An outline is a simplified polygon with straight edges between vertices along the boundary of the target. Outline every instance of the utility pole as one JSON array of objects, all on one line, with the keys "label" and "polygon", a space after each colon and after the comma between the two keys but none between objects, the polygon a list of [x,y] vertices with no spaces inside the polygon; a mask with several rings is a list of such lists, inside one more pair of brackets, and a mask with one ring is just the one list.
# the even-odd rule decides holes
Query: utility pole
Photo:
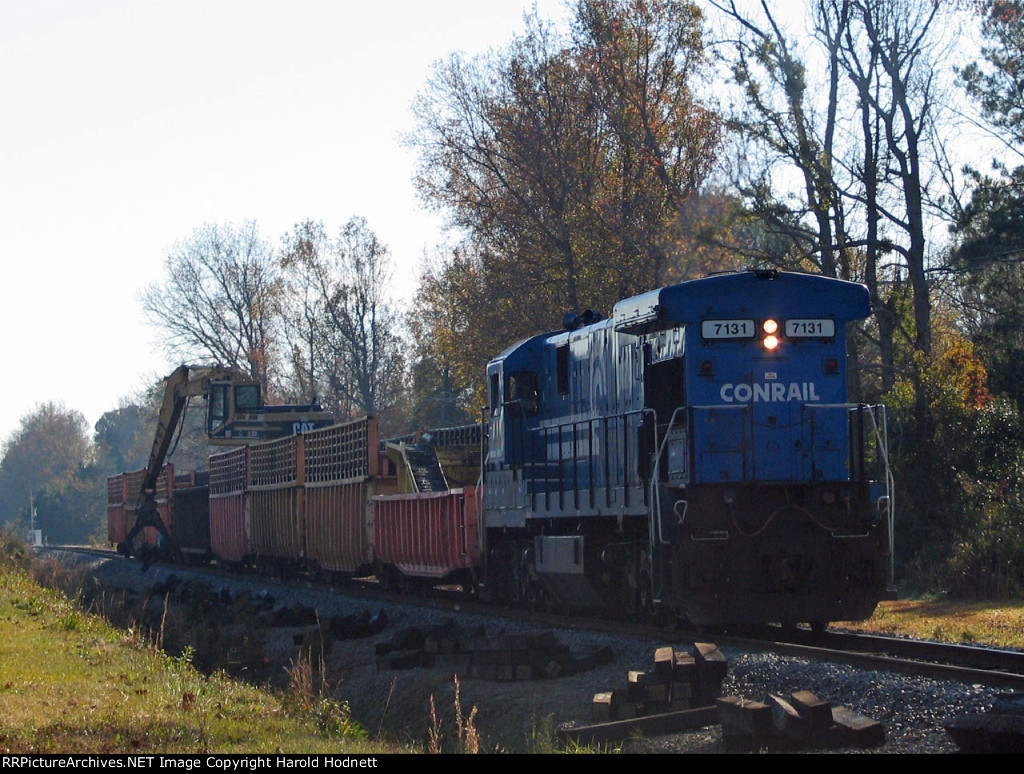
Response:
[{"label": "utility pole", "polygon": [[37,546],[42,545],[42,538],[41,531],[36,531],[36,518],[37,514],[34,502],[34,489],[30,493],[30,528],[28,540],[31,545]]}]

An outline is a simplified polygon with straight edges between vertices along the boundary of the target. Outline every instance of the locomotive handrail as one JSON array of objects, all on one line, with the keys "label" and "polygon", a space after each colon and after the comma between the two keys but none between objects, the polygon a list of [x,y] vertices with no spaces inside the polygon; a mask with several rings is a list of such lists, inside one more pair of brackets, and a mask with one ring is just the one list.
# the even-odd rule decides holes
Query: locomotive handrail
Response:
[{"label": "locomotive handrail", "polygon": [[[523,481],[531,484],[528,497],[535,508],[539,494],[538,488],[538,469],[544,469],[549,465],[558,465],[560,473],[563,463],[571,463],[571,475],[567,478],[559,474],[557,493],[545,485],[543,493],[545,508],[550,508],[552,495],[558,495],[558,510],[565,509],[567,496],[571,496],[573,508],[580,508],[581,481],[580,448],[584,446],[579,437],[582,427],[587,430],[590,466],[586,488],[589,493],[589,504],[593,506],[597,493],[594,446],[596,437],[606,453],[600,455],[603,461],[606,506],[611,505],[611,488],[608,448],[611,442],[610,423],[648,414],[656,416],[652,408],[645,407],[607,416],[557,422],[530,428],[523,422],[517,422],[512,432],[516,432],[521,450],[528,450],[523,459],[508,466],[513,469],[518,468],[523,472]],[[629,507],[632,481],[630,468],[624,464],[622,468],[623,507]],[[630,436],[623,425],[622,440],[624,447],[622,451],[625,458],[629,456]],[[553,459],[548,457],[547,450],[553,443],[557,445],[557,456]],[[538,463],[538,445],[544,445],[544,463]],[[572,446],[568,457],[563,450],[567,444]],[[656,448],[658,443],[656,422],[654,428]]]},{"label": "locomotive handrail", "polygon": [[889,582],[892,583],[895,576],[894,558],[895,484],[888,452],[887,406],[881,404],[838,403],[840,404],[805,404],[805,408],[843,408],[851,411],[855,410],[867,415],[874,437],[876,450],[882,467],[881,471],[885,493],[876,500],[875,509],[877,519],[885,519],[888,543],[889,563]]},{"label": "locomotive handrail", "polygon": [[649,526],[650,546],[653,553],[656,532],[658,545],[668,545],[669,541],[664,539],[661,515],[661,499],[658,484],[660,480],[660,471],[664,450],[672,431],[676,424],[676,420],[680,412],[687,413],[687,406],[678,406],[673,411],[660,445],[657,440],[657,412],[653,409],[649,409],[654,415],[656,453],[649,484],[651,494],[649,498],[651,505],[651,522]]},{"label": "locomotive handrail", "polygon": [[[894,512],[892,500],[893,486],[893,478],[888,455],[887,434],[885,406],[854,403],[809,403],[801,404],[801,409],[858,411],[868,415],[872,428],[877,452],[882,468],[881,473],[886,494],[879,498],[875,505],[876,514],[885,518],[888,526],[890,563],[894,554],[893,549],[893,530]],[[675,410],[658,448],[651,485],[654,496],[652,500],[653,506],[657,511],[653,520],[651,534],[654,536],[656,523],[658,540],[663,541],[660,517],[661,502],[656,485],[660,477],[660,468],[663,464],[664,451],[670,435],[677,426],[678,413],[683,410],[688,410],[691,414],[702,411],[718,411],[730,409],[749,412],[750,404],[742,404],[711,404],[680,407]],[[864,470],[863,459],[859,469]],[[847,537],[842,534],[835,537]]]},{"label": "locomotive handrail", "polygon": [[[838,403],[832,404],[806,403],[801,407],[809,409],[842,409],[862,411],[866,413],[871,422],[877,449],[881,458],[886,491],[890,496],[893,491],[894,481],[888,455],[887,411],[884,404]],[[877,414],[882,414],[882,422],[881,427],[878,422]]]},{"label": "locomotive handrail", "polygon": [[[708,405],[697,405],[679,406],[674,409],[660,444],[655,443],[657,451],[650,481],[651,522],[649,526],[650,543],[652,552],[655,546],[655,534],[657,534],[657,545],[669,545],[670,541],[665,540],[663,530],[663,523],[661,517],[661,504],[660,489],[658,485],[661,476],[660,470],[666,444],[677,422],[677,418],[681,413],[688,417],[697,411],[732,409],[746,412],[750,412],[749,404],[710,404]],[[727,532],[725,538],[717,537],[709,539],[718,540],[728,538]],[[691,425],[693,421],[683,424],[683,426]],[[654,426],[657,430],[657,420]]]},{"label": "locomotive handrail", "polygon": [[[882,500],[885,499],[885,514],[889,545],[890,575],[889,582],[892,586],[895,577],[894,560],[895,484],[888,453],[888,416],[887,407],[883,405],[870,406],[869,416],[876,439],[876,443],[884,465],[886,495],[878,500],[876,504],[876,510],[881,514]],[[880,427],[876,415],[876,411],[881,414],[882,423]]]}]

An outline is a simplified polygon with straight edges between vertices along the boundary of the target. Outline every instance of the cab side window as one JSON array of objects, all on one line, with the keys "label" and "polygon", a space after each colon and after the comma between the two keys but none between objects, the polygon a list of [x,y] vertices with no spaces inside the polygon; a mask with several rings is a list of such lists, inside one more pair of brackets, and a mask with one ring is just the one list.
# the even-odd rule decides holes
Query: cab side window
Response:
[{"label": "cab side window", "polygon": [[526,416],[533,416],[538,413],[539,407],[538,381],[536,371],[516,371],[508,376],[508,402],[516,407],[517,411]]},{"label": "cab side window", "polygon": [[563,396],[568,394],[569,390],[569,347],[567,343],[558,346],[556,349],[556,382],[558,394]]},{"label": "cab side window", "polygon": [[492,416],[496,416],[499,412],[500,406],[500,378],[498,372],[490,375],[489,388],[489,398],[490,409]]}]

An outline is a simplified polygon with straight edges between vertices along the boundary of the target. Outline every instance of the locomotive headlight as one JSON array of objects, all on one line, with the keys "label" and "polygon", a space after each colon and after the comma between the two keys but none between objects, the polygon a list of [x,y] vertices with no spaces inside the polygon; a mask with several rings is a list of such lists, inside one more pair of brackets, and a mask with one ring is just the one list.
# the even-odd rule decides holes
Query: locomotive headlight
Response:
[{"label": "locomotive headlight", "polygon": [[770,351],[774,350],[778,347],[779,341],[778,337],[775,335],[778,331],[779,326],[777,321],[773,319],[765,319],[762,325],[762,330],[766,335],[763,339],[763,344],[766,349]]}]

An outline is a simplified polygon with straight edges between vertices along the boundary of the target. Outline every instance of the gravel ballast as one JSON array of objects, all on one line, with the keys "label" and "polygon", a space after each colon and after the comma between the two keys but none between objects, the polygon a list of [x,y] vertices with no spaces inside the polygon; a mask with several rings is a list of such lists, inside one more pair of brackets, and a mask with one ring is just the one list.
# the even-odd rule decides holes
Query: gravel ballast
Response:
[{"label": "gravel ballast", "polygon": [[[512,633],[537,632],[539,626],[472,613],[443,611],[419,605],[371,600],[319,588],[277,584],[262,578],[202,579],[216,589],[271,595],[278,606],[301,605],[315,607],[321,620],[368,611],[387,614],[388,628],[381,636],[335,642],[324,652],[325,680],[336,697],[348,701],[356,718],[371,734],[383,733],[403,741],[425,741],[439,721],[442,737],[455,742],[456,691],[463,720],[472,715],[482,751],[544,750],[554,724],[590,724],[593,695],[625,686],[627,671],[651,669],[655,649],[664,645],[685,648],[689,642],[666,635],[665,641],[543,625],[575,653],[586,654],[608,647],[614,657],[597,667],[564,677],[506,682],[462,677],[445,668],[381,669],[374,645],[402,628],[436,626],[453,619],[461,629]],[[845,748],[836,752],[875,753],[958,753],[958,748],[941,724],[961,714],[985,712],[1004,691],[997,688],[878,671],[722,646],[729,667],[721,692],[762,702],[769,693],[784,696],[806,689],[834,706],[842,705],[883,724],[885,744],[867,749]],[[144,594],[173,575],[186,580],[201,577],[188,571],[155,567],[143,573],[136,561],[74,557],[74,561],[88,563],[91,582],[110,592],[125,587]],[[661,753],[720,753],[726,751],[718,725],[696,731],[627,742],[624,750]],[[271,669],[280,674],[294,665],[303,627],[276,627],[261,634]]]}]

